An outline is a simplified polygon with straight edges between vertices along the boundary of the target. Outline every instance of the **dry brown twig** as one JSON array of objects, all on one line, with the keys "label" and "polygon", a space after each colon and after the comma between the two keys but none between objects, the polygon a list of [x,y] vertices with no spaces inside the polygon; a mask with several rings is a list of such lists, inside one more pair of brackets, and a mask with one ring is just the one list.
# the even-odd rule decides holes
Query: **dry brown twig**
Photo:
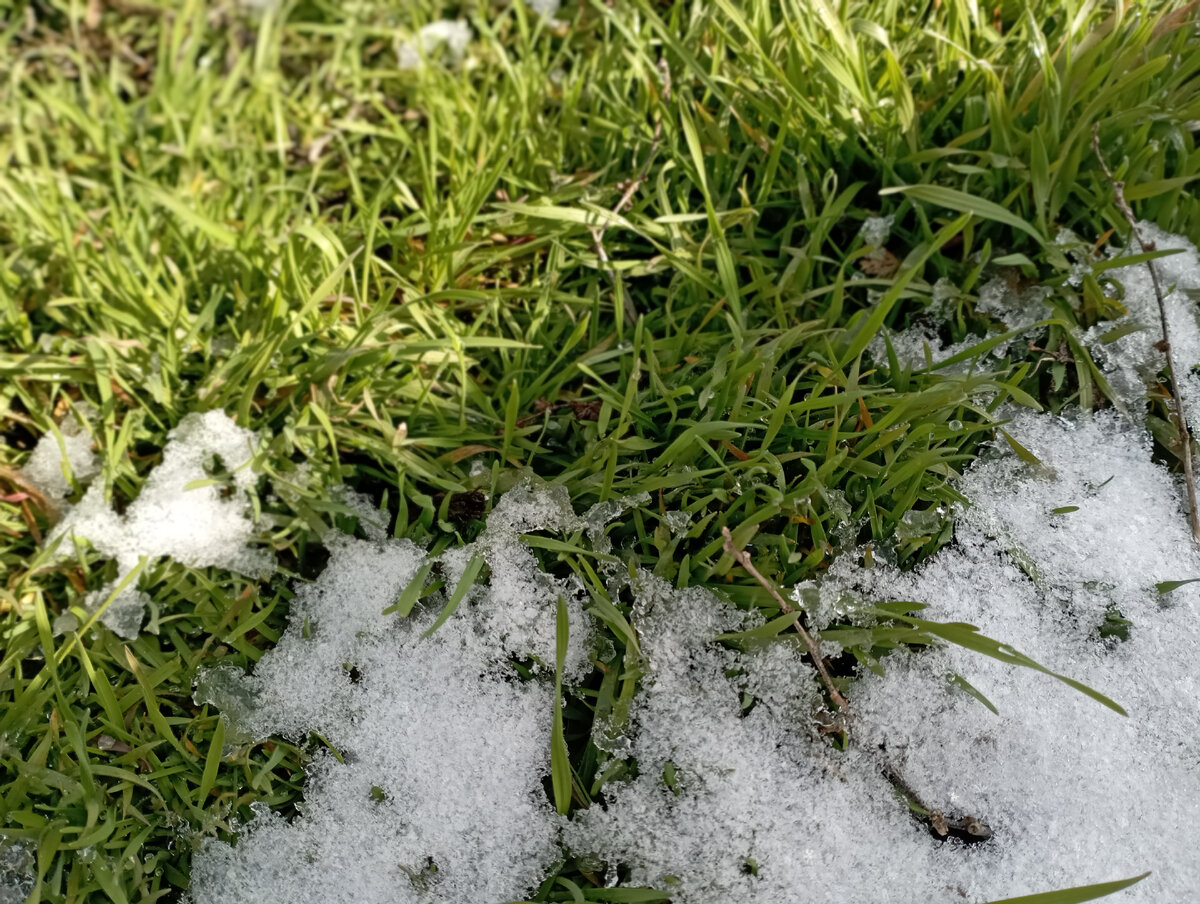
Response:
[{"label": "dry brown twig", "polygon": [[[794,629],[800,635],[829,694],[830,698],[842,712],[848,711],[849,703],[836,687],[826,666],[818,643],[797,619],[793,624]],[[724,551],[731,556],[769,592],[786,615],[796,610],[757,569],[746,551],[737,549],[733,542],[732,534],[727,527],[722,527],[723,545]]]},{"label": "dry brown twig", "polygon": [[[1197,496],[1195,480],[1191,437],[1170,338],[1165,300],[1153,261],[1147,260],[1146,265],[1149,271],[1156,298],[1160,318],[1162,337],[1161,347],[1166,356],[1177,425],[1181,443],[1180,455],[1182,460],[1189,506],[1189,522],[1195,543],[1200,547],[1200,508],[1197,504]],[[1156,250],[1155,244],[1144,240],[1138,227],[1136,219],[1124,193],[1124,182],[1116,179],[1099,149],[1098,124],[1093,124],[1092,135],[1092,147],[1103,171],[1112,186],[1116,205],[1128,223],[1132,233],[1143,253]]]}]

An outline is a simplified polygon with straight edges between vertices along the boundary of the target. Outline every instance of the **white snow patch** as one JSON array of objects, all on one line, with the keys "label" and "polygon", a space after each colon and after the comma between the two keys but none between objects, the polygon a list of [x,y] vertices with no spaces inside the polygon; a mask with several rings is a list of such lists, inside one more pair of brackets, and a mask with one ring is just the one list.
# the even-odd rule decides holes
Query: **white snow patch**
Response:
[{"label": "white snow patch", "polygon": [[[429,560],[423,551],[407,540],[330,541],[331,560],[318,581],[298,591],[287,632],[248,676],[208,675],[198,688],[197,701],[218,703],[241,737],[261,738],[275,733],[298,739],[319,731],[345,758],[320,757],[309,772],[303,814],[290,823],[262,808],[234,847],[210,841],[194,859],[192,893],[194,904],[323,900],[365,902],[462,902],[518,900],[531,891],[560,856],[560,821],[542,785],[549,772],[557,600],[566,601],[571,629],[565,671],[579,677],[587,668],[590,617],[582,611],[583,586],[542,573],[518,534],[536,530],[580,530],[584,523],[572,511],[563,490],[524,485],[512,490],[497,504],[479,541],[436,560],[446,588],[420,604],[408,618],[385,612]],[[486,584],[476,585],[446,622],[424,638],[473,555],[482,554],[491,572]],[[507,661],[509,657],[533,657],[539,676],[523,682]]]},{"label": "white snow patch", "polygon": [[396,50],[399,69],[419,69],[425,60],[436,48],[443,47],[449,62],[456,63],[461,61],[469,44],[473,38],[473,34],[468,24],[461,20],[438,20],[424,26],[418,30],[412,41],[402,41],[397,44]]},{"label": "white snow patch", "polygon": [[[630,746],[621,753],[636,758],[639,774],[634,780],[605,786],[606,804],[580,813],[566,831],[566,842],[576,854],[597,859],[596,868],[613,876],[619,862],[632,868],[628,884],[655,886],[669,891],[674,904],[724,904],[728,902],[843,901],[886,900],[935,900],[939,893],[933,866],[935,847],[905,812],[868,758],[857,752],[839,753],[811,734],[812,713],[816,702],[814,674],[793,645],[777,644],[747,655],[725,649],[712,641],[717,634],[748,628],[757,622],[702,589],[676,590],[654,577],[639,577],[634,615],[649,670],[631,716]],[[751,698],[757,702],[747,713],[742,706]]]},{"label": "white snow patch", "polygon": [[[969,900],[982,900],[1128,876],[1154,869],[1154,876],[1124,894],[1122,901],[1184,900],[1200,886],[1197,819],[1200,815],[1200,632],[1196,629],[1198,593],[1189,585],[1162,597],[1155,583],[1200,575],[1176,482],[1152,461],[1145,433],[1111,415],[1078,424],[1046,416],[1024,415],[1007,428],[1056,475],[1039,477],[1011,453],[971,468],[961,488],[974,504],[957,527],[957,543],[913,575],[882,567],[866,573],[842,562],[826,582],[861,598],[926,601],[931,607],[920,615],[940,621],[963,621],[1117,700],[1131,714],[1125,719],[1083,695],[1033,671],[1016,669],[954,646],[921,655],[894,654],[885,661],[886,677],[866,676],[853,691],[860,746],[886,745],[887,756],[922,799],[946,803],[986,820],[996,834],[985,846],[939,861],[946,883],[965,889]],[[1100,638],[1105,615],[1118,613],[1133,623],[1127,641]],[[946,681],[953,672],[963,676],[999,708],[999,717]],[[1015,562],[1037,575],[1032,581]]]},{"label": "white snow patch", "polygon": [[[222,412],[216,410],[188,416],[169,434],[161,463],[149,474],[138,496],[120,516],[104,500],[104,487],[93,483],[78,505],[72,509],[49,537],[87,541],[99,552],[119,563],[116,581],[88,597],[88,606],[100,605],[143,558],[169,557],[192,567],[217,566],[256,577],[270,568],[270,554],[250,547],[255,533],[246,498],[257,478],[248,466],[257,439],[254,433],[238,426]],[[129,588],[113,600],[100,620],[123,637],[136,636],[145,598]],[[211,477],[208,469],[218,460],[230,474],[230,486]]]},{"label": "white snow patch", "polygon": [[22,474],[29,480],[47,497],[61,502],[73,491],[68,473],[79,483],[86,482],[98,472],[99,467],[96,454],[92,449],[92,438],[85,430],[77,426],[73,419],[68,419],[57,434],[49,433],[42,436],[22,469]]}]

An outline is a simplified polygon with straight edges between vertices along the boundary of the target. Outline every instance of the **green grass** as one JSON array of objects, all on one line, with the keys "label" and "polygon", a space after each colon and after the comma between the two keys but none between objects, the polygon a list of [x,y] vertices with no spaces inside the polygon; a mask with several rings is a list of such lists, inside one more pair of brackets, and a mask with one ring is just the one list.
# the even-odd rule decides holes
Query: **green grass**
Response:
[{"label": "green grass", "polygon": [[[897,542],[894,529],[905,512],[957,501],[953,480],[992,431],[1003,400],[1049,407],[1104,405],[1106,386],[1072,332],[1119,310],[1092,276],[1074,289],[1054,235],[1065,226],[1092,243],[1123,224],[1090,146],[1093,124],[1139,215],[1200,239],[1200,201],[1184,187],[1200,176],[1200,41],[1184,4],[1006,2],[992,12],[965,0],[930,3],[853,0],[820,17],[802,1],[569,3],[551,27],[516,3],[406,4],[289,2],[260,14],[231,3],[134,4],[103,11],[81,2],[29,3],[0,14],[0,427],[3,431],[0,517],[0,826],[36,848],[37,897],[50,902],[170,900],[187,883],[191,846],[203,836],[226,836],[255,800],[287,812],[300,797],[309,747],[265,741],[224,760],[218,714],[190,699],[199,669],[255,661],[283,630],[292,582],[317,573],[324,533],[354,524],[328,491],[343,482],[385,501],[395,534],[442,547],[472,537],[482,522],[462,515],[469,491],[502,492],[527,469],[567,487],[577,507],[643,491],[651,497],[613,532],[620,554],[678,584],[718,584],[733,600],[777,615],[770,598],[722,553],[721,527],[754,546],[757,567],[782,587],[820,572],[842,546],[868,541],[912,563],[949,540],[948,526]],[[115,566],[84,547],[55,558],[41,544],[53,514],[19,493],[18,469],[35,440],[74,408],[87,414],[113,501],[133,500],[172,428],[189,412],[216,408],[262,433],[260,527],[280,571],[266,583],[160,560],[137,577],[155,602],[151,628],[129,645],[105,630],[55,638],[50,622],[115,575]],[[966,375],[907,370],[862,354],[883,326],[902,328],[928,307],[938,278],[958,286],[950,337],[982,336],[987,324],[973,309],[985,267],[1052,287],[1055,315],[1040,346],[1069,352],[1052,370],[1021,348]],[[394,42],[441,15],[466,17],[476,33],[465,64],[398,70]],[[578,787],[598,792],[588,693],[566,694],[563,727]],[[892,214],[896,274],[858,279],[862,220]],[[872,665],[889,642],[883,630],[850,650]],[[687,537],[672,537],[663,515],[682,509],[693,517]],[[587,569],[573,553],[546,548],[546,567]],[[539,900],[570,899],[550,879]],[[647,176],[616,214],[629,179]],[[619,652],[620,601],[609,602]]]}]

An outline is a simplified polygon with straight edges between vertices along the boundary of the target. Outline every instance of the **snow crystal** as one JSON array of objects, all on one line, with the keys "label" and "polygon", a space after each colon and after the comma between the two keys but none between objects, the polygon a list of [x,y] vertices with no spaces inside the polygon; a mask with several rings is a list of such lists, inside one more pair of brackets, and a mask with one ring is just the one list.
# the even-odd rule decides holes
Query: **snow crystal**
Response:
[{"label": "snow crystal", "polygon": [[[263,807],[233,847],[210,841],[194,859],[192,897],[195,904],[271,901],[449,902],[517,900],[533,889],[560,856],[560,821],[542,784],[549,771],[557,601],[565,600],[571,625],[566,672],[579,676],[586,669],[590,634],[581,585],[545,574],[518,535],[535,530],[579,530],[582,526],[561,488],[537,488],[525,483],[506,494],[495,507],[478,542],[433,559],[408,540],[329,539],[331,559],[318,581],[298,589],[289,629],[249,676],[236,677],[227,670],[204,676],[196,700],[218,704],[241,737],[260,738],[277,733],[299,739],[318,731],[342,756],[320,755],[309,771],[303,814],[289,823]],[[430,567],[445,580],[445,588],[419,603],[408,618],[388,611],[410,582]],[[448,620],[426,636],[473,557],[483,556],[491,577],[471,590]],[[535,677],[523,681],[508,662],[513,656],[534,664]]]},{"label": "snow crystal", "polygon": [[419,69],[424,59],[436,48],[443,47],[449,60],[454,63],[461,61],[473,36],[471,29],[465,21],[439,20],[421,27],[411,42],[405,41],[398,44],[396,50],[400,69]]},{"label": "snow crystal", "polygon": [[99,469],[96,455],[92,448],[92,437],[84,430],[77,428],[73,420],[64,421],[60,433],[47,433],[41,437],[22,470],[22,474],[28,479],[47,497],[62,501],[72,492],[68,472],[81,484],[96,474]]},{"label": "snow crystal", "polygon": [[894,214],[881,217],[869,217],[864,220],[860,228],[859,233],[866,245],[877,247],[884,245],[888,241],[895,218]]},{"label": "snow crystal", "polygon": [[[249,547],[255,532],[245,494],[253,489],[257,476],[247,466],[256,441],[255,433],[239,427],[220,410],[186,416],[170,434],[160,463],[148,476],[138,496],[120,516],[104,500],[104,487],[93,483],[79,504],[69,512],[50,537],[88,541],[100,554],[117,560],[118,578],[86,600],[92,608],[106,600],[143,557],[169,557],[192,567],[216,566],[250,575],[262,575],[270,563],[269,554]],[[129,589],[114,599],[100,619],[124,637],[136,636],[144,599]],[[218,460],[229,473],[228,485],[211,477],[209,470]]]}]

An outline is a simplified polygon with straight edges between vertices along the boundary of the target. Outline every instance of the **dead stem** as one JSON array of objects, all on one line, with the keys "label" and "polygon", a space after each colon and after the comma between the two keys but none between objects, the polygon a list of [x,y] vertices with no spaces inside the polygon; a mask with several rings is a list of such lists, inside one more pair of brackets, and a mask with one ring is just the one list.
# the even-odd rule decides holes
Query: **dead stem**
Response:
[{"label": "dead stem", "polygon": [[[1150,273],[1159,312],[1162,335],[1162,347],[1166,355],[1176,419],[1180,440],[1182,460],[1189,506],[1189,522],[1195,544],[1200,545],[1200,508],[1197,503],[1191,436],[1186,415],[1185,405],[1178,379],[1169,332],[1165,300],[1153,261],[1147,260],[1146,265]],[[1092,135],[1092,146],[1104,173],[1113,188],[1116,205],[1129,224],[1132,233],[1143,253],[1156,250],[1154,243],[1145,241],[1142,237],[1132,210],[1124,194],[1124,183],[1116,179],[1099,149],[1098,124],[1093,124]]]},{"label": "dead stem", "polygon": [[[768,591],[776,601],[784,613],[792,613],[795,609],[755,567],[748,553],[735,547],[731,533],[727,527],[723,527],[724,551],[730,555]],[[844,712],[848,710],[849,703],[836,687],[826,667],[818,645],[810,633],[797,621],[793,623],[793,627],[803,640],[832,701]]]}]

